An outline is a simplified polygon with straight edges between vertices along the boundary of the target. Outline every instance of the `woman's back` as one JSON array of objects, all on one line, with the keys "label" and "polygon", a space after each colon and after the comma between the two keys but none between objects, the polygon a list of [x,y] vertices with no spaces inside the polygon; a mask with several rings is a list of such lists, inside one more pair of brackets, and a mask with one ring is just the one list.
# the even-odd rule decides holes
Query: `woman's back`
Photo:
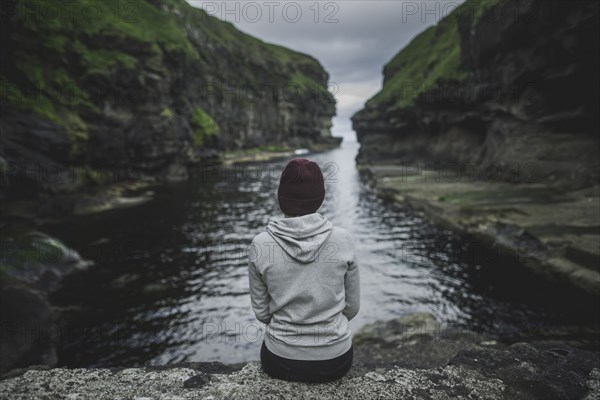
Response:
[{"label": "woman's back", "polygon": [[265,372],[274,377],[289,380],[311,382],[324,382],[338,379],[346,373],[352,365],[353,353],[351,334],[348,323],[358,312],[360,306],[359,271],[351,238],[347,231],[333,226],[328,220],[317,212],[325,197],[324,178],[318,165],[312,161],[298,158],[290,161],[283,170],[278,190],[279,205],[286,218],[270,219],[265,232],[260,233],[253,239],[249,254],[249,283],[252,307],[257,319],[268,326],[261,350],[261,364]]},{"label": "woman's back", "polygon": [[258,319],[268,324],[265,340],[268,349],[279,356],[298,360],[322,360],[336,357],[348,351],[351,345],[351,333],[347,322],[357,314],[360,305],[359,278],[351,237],[346,230],[334,226],[325,218],[316,212],[298,217],[270,220],[266,231],[257,235],[252,242],[250,261],[250,287],[253,307]]}]

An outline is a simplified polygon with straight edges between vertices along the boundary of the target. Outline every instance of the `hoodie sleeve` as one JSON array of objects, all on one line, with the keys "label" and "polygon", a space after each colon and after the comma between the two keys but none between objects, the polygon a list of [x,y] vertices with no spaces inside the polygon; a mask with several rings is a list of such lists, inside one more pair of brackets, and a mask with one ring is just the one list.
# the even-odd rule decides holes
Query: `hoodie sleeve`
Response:
[{"label": "hoodie sleeve", "polygon": [[256,317],[262,323],[269,324],[272,316],[269,310],[270,296],[269,296],[267,287],[254,262],[249,259],[248,267],[249,285],[252,307]]},{"label": "hoodie sleeve", "polygon": [[349,321],[357,315],[360,308],[360,280],[358,263],[354,251],[354,246],[352,246],[350,251],[352,251],[352,255],[351,259],[348,263],[348,269],[345,276],[345,301],[346,303],[345,308],[342,313],[346,316]]}]

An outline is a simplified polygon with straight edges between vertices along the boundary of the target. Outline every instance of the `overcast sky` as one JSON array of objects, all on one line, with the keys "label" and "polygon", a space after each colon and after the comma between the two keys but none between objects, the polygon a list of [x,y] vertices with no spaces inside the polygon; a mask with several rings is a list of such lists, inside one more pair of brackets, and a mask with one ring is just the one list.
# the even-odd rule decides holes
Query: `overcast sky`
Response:
[{"label": "overcast sky", "polygon": [[203,8],[212,15],[232,23],[241,30],[268,42],[283,45],[294,50],[309,54],[318,59],[330,75],[330,79],[337,87],[337,115],[334,120],[333,135],[355,140],[349,117],[363,106],[368,99],[380,90],[383,78],[382,67],[416,35],[445,16],[463,1],[344,0],[338,1],[311,0],[291,1],[219,1],[187,0],[193,6]]}]

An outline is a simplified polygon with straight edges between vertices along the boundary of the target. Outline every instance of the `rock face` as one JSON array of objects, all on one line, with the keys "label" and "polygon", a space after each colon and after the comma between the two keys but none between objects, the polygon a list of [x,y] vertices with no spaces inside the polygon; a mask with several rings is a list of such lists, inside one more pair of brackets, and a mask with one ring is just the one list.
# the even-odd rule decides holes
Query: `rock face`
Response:
[{"label": "rock face", "polygon": [[354,352],[355,360],[368,362],[370,366],[385,367],[392,365],[407,368],[433,368],[445,366],[459,351],[474,348],[480,343],[497,345],[493,337],[488,339],[476,333],[442,325],[436,322],[432,315],[425,313],[417,313],[386,321],[379,321],[364,326],[353,336]]},{"label": "rock face", "polygon": [[[51,3],[41,0],[11,0],[2,3],[3,18],[1,56],[2,108],[0,160],[12,194],[26,194],[33,190],[58,191],[108,177],[111,181],[144,175],[179,179],[185,177],[189,166],[216,155],[219,150],[270,145],[307,147],[339,144],[339,140],[330,136],[331,118],[335,113],[334,99],[327,89],[328,75],[318,61],[309,56],[258,40],[180,0],[135,0],[124,4],[118,1]],[[56,180],[57,171],[65,171],[62,179]]]},{"label": "rock face", "polygon": [[353,116],[353,125],[361,145],[358,161],[365,164],[383,161],[422,164],[431,167],[484,171],[493,166],[495,180],[555,182],[569,188],[580,188],[598,182],[600,178],[598,122],[598,76],[599,64],[598,49],[599,3],[592,1],[495,0],[491,1],[467,1],[441,21],[417,37],[385,66],[383,90],[367,102],[365,108]]},{"label": "rock face", "polygon": [[[468,346],[448,353],[446,339],[441,340],[430,330],[435,324],[430,315],[418,314],[391,321],[377,323],[356,334],[363,338],[355,343],[355,347],[363,356],[356,356],[351,370],[340,380],[324,384],[307,384],[273,379],[263,372],[258,362],[229,366],[218,363],[189,363],[141,368],[65,369],[32,368],[12,371],[0,380],[0,391],[2,399],[54,398],[83,399],[263,399],[267,398],[290,399],[471,399],[502,400],[597,399],[600,394],[600,374],[598,353],[579,350],[568,346],[549,343],[518,343],[508,347],[488,345],[473,338]],[[409,367],[388,357],[388,362],[381,364],[382,354],[396,348],[402,348],[401,354],[411,350],[412,345],[421,350],[412,353],[415,359],[432,360],[430,356],[420,357],[419,352],[438,354],[447,352],[451,361],[439,359],[429,368]],[[366,342],[367,338],[371,341],[387,342],[388,349],[376,347]],[[414,341],[417,337],[429,339],[427,346],[421,347]]]},{"label": "rock face", "polygon": [[59,241],[39,232],[28,232],[1,238],[2,250],[0,257],[0,324],[2,331],[2,344],[0,348],[0,373],[14,368],[28,366],[33,364],[56,365],[57,361],[55,346],[57,338],[57,314],[47,298],[48,293],[58,288],[65,276],[73,272],[82,270],[90,266],[91,262],[81,258],[77,252],[67,247]]},{"label": "rock face", "polygon": [[585,291],[596,295],[600,294],[600,221],[598,188],[600,183],[599,89],[599,53],[591,49],[599,46],[600,3],[592,1],[476,0],[465,2],[441,21],[415,38],[384,67],[384,87],[352,119],[360,142],[359,165],[387,197],[423,210],[432,218],[468,234],[490,246],[514,257],[524,265],[552,279],[564,280]]}]

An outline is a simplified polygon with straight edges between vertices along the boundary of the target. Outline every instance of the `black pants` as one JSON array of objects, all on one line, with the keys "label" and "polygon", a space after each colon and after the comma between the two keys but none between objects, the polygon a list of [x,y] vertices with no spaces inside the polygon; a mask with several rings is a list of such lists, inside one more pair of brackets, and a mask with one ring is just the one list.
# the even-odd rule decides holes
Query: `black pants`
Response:
[{"label": "black pants", "polygon": [[272,377],[289,381],[309,382],[318,383],[328,382],[336,380],[345,375],[352,365],[353,357],[353,347],[339,357],[327,360],[297,360],[280,357],[269,351],[263,340],[260,354],[261,358],[261,363],[263,371]]}]

